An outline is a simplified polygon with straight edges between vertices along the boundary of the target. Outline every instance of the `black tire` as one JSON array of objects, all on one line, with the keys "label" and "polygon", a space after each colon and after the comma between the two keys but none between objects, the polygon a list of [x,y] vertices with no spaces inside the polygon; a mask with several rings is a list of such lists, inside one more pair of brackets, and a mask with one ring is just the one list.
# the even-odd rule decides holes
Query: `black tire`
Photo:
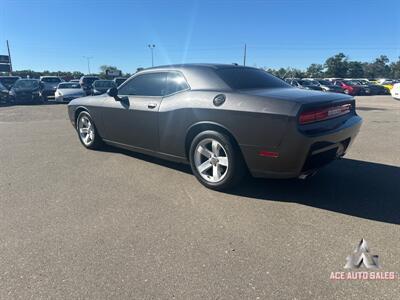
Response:
[{"label": "black tire", "polygon": [[[232,188],[239,183],[246,173],[246,166],[242,157],[241,151],[234,141],[228,136],[219,132],[211,130],[207,130],[200,133],[192,140],[189,152],[189,157],[191,168],[193,173],[200,182],[201,183],[208,188],[220,191]],[[196,163],[195,152],[199,145],[209,140],[216,140],[223,148],[221,149],[227,158],[228,164],[229,167],[221,167],[226,173],[220,181],[216,182],[212,182],[204,178],[205,174],[201,175],[196,165]],[[211,168],[213,168],[212,164]]]},{"label": "black tire", "polygon": [[[76,121],[76,128],[78,136],[79,139],[83,146],[86,148],[94,150],[99,149],[103,146],[103,142],[96,128],[95,124],[90,115],[87,111],[83,111],[79,113],[79,114]],[[85,141],[80,132],[80,125],[82,121],[83,117],[89,120],[93,127],[92,126],[93,133],[93,137],[90,142],[85,142]]]}]

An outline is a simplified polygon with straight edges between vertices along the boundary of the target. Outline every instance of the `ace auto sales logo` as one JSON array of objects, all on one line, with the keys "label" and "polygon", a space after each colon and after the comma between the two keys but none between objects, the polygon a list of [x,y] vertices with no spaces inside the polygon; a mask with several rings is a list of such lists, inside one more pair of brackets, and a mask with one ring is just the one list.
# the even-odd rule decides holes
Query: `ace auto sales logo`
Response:
[{"label": "ace auto sales logo", "polygon": [[380,263],[379,256],[371,253],[366,240],[362,239],[352,253],[346,257],[346,264],[344,265],[344,269],[348,270],[347,272],[343,271],[337,272],[331,272],[330,277],[331,280],[396,280],[400,279],[398,272],[390,271],[381,271],[382,267]]}]

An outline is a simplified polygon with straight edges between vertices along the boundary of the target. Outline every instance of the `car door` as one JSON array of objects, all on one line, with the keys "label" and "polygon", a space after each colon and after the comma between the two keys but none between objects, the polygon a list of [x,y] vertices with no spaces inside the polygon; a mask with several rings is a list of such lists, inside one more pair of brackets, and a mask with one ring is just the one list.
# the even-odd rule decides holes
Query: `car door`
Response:
[{"label": "car door", "polygon": [[147,72],[138,75],[130,79],[121,86],[118,91],[118,95],[121,101],[117,101],[111,97],[107,97],[104,103],[104,108],[102,114],[103,125],[105,129],[103,138],[107,140],[135,147],[140,148],[158,151],[159,147],[158,116],[159,107],[166,88],[166,72]]}]

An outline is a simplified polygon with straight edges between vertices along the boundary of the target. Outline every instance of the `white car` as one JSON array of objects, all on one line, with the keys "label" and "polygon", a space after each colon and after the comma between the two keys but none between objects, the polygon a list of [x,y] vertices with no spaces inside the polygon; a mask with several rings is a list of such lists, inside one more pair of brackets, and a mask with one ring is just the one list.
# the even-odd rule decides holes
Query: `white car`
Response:
[{"label": "white car", "polygon": [[391,94],[394,99],[400,100],[400,83],[396,83],[391,90]]},{"label": "white car", "polygon": [[68,102],[76,98],[87,96],[85,92],[79,83],[73,82],[63,82],[59,84],[55,93],[55,101],[58,102]]}]

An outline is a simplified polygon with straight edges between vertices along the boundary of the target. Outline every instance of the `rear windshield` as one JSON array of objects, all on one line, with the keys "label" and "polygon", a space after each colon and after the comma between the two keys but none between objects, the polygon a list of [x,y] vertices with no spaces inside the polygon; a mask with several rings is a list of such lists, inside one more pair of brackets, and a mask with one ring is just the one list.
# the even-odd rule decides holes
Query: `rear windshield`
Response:
[{"label": "rear windshield", "polygon": [[2,77],[4,78],[0,78],[0,81],[4,86],[9,87],[13,85],[19,78],[17,77]]},{"label": "rear windshield", "polygon": [[57,83],[61,82],[61,79],[60,78],[52,77],[45,77],[41,79],[42,82],[53,83]]},{"label": "rear windshield", "polygon": [[299,82],[303,85],[318,85],[320,84],[316,81],[312,80],[302,80]]},{"label": "rear windshield", "polygon": [[229,87],[236,90],[253,89],[276,88],[280,88],[291,87],[282,80],[262,70],[250,68],[241,68],[234,67],[230,68],[216,69],[217,74],[226,82]]},{"label": "rear windshield", "polygon": [[325,80],[320,80],[319,83],[325,85],[332,85],[332,82]]},{"label": "rear windshield", "polygon": [[15,83],[14,87],[19,88],[35,88],[39,86],[39,82],[36,80],[19,80]]},{"label": "rear windshield", "polygon": [[80,84],[78,83],[60,83],[58,86],[59,89],[76,89],[81,88]]}]

